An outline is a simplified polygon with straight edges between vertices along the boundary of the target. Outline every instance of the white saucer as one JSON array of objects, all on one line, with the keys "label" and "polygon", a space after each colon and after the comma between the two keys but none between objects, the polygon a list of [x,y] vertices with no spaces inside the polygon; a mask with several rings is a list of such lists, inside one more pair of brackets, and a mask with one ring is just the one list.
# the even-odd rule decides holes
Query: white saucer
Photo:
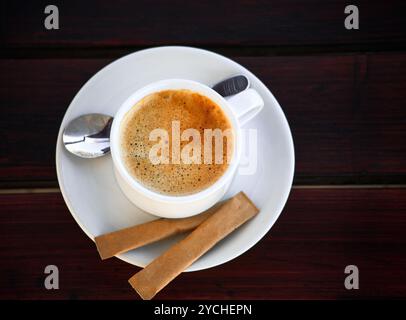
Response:
[{"label": "white saucer", "polygon": [[[258,132],[258,165],[255,175],[236,175],[226,197],[231,196],[242,190],[249,196],[260,209],[259,215],[225,239],[192,265],[187,271],[201,270],[219,265],[235,258],[253,246],[265,235],[275,222],[283,209],[291,188],[294,171],[294,149],[290,129],[281,108],[275,98],[262,82],[246,69],[232,60],[208,51],[187,47],[160,47],[140,51],[126,56],[108,65],[91,78],[81,89],[71,103],[64,117],[59,132],[56,150],[56,163],[59,185],[66,203],[75,220],[91,239],[98,235],[151,220],[157,218],[140,210],[127,200],[116,183],[113,173],[110,155],[101,158],[89,160],[79,158],[66,151],[62,143],[62,131],[68,122],[79,115],[96,112],[113,115],[125,99],[139,88],[158,80],[170,78],[181,78],[194,80],[208,85],[212,85],[228,77],[242,73],[250,78],[251,86],[258,91],[265,101],[265,105],[259,116],[247,124],[244,128],[256,128]],[[178,237],[146,246],[118,256],[121,259],[134,265],[144,267],[173,243]]]}]

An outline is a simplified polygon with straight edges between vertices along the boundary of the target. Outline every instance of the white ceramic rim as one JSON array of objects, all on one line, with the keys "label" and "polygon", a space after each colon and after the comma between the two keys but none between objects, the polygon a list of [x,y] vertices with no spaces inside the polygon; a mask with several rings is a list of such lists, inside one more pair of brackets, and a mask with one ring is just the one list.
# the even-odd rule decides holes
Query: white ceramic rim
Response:
[{"label": "white ceramic rim", "polygon": [[[236,115],[225,99],[212,89],[205,85],[195,81],[182,79],[167,79],[155,82],[145,86],[135,92],[121,105],[114,118],[111,130],[110,141],[111,154],[115,168],[119,171],[119,173],[131,187],[144,195],[153,201],[158,201],[162,203],[189,203],[203,199],[216,192],[230,181],[231,181],[238,166],[241,154],[241,138],[239,122]],[[204,95],[217,104],[223,111],[231,123],[234,137],[232,158],[226,170],[220,178],[214,183],[208,187],[198,192],[189,195],[175,196],[161,194],[145,187],[141,183],[131,176],[122,161],[120,143],[120,135],[121,123],[125,116],[134,106],[138,102],[150,94],[169,89],[177,90],[186,89]]]},{"label": "white ceramic rim", "polygon": [[[295,157],[293,140],[289,125],[280,105],[268,88],[250,71],[243,66],[232,60],[219,54],[206,50],[198,48],[186,46],[161,46],[141,50],[129,54],[113,61],[93,75],[81,88],[77,93],[69,105],[62,120],[56,143],[56,168],[58,181],[63,198],[71,214],[79,226],[88,237],[94,242],[94,236],[81,221],[75,212],[67,194],[66,187],[62,178],[63,174],[63,169],[60,164],[60,156],[63,147],[62,143],[63,125],[69,113],[70,106],[74,104],[87,89],[95,79],[101,77],[103,73],[109,70],[115,63],[131,59],[134,54],[141,58],[147,55],[152,51],[163,51],[163,55],[166,50],[177,50],[192,51],[204,55],[214,57],[236,67],[249,77],[257,80],[257,85],[268,94],[274,105],[277,106],[276,111],[281,118],[283,128],[289,142],[288,150],[292,158],[286,164],[289,168],[290,175],[288,184],[290,187],[283,191],[283,196],[275,213],[274,218],[269,222],[268,226],[259,232],[255,233],[251,242],[248,242],[237,251],[230,255],[225,259],[219,262],[209,263],[204,267],[196,268],[191,266],[184,272],[190,272],[202,270],[221,265],[236,258],[251,248],[265,236],[279,217],[285,205],[289,195],[293,181],[295,164]],[[121,253],[118,258],[130,264],[143,267],[142,263],[133,260],[126,257]]]}]

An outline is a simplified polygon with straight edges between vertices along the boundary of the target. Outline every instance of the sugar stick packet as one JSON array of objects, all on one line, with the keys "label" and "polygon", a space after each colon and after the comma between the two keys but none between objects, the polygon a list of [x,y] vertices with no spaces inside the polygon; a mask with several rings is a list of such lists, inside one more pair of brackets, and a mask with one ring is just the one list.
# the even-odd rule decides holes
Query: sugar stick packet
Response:
[{"label": "sugar stick packet", "polygon": [[256,215],[259,211],[247,196],[242,191],[235,196],[227,201],[212,215],[204,221],[184,239],[174,245],[139,272],[128,280],[131,285],[144,300],[151,299],[170,282],[217,243],[237,228]]},{"label": "sugar stick packet", "polygon": [[221,204],[211,208],[203,213],[188,218],[174,219],[159,219],[142,224],[137,225],[109,233],[98,236],[95,239],[96,246],[102,260],[112,257],[120,253],[128,251],[157,241],[179,233],[192,230],[200,224],[215,212]]}]

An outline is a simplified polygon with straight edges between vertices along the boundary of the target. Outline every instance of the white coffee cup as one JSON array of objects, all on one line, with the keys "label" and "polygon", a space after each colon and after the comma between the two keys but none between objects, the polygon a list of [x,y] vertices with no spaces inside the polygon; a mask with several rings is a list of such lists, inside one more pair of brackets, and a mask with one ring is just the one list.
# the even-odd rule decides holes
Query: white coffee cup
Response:
[{"label": "white coffee cup", "polygon": [[[259,113],[264,104],[263,100],[254,89],[248,89],[227,99],[223,98],[217,92],[205,85],[191,80],[169,79],[156,82],[146,86],[135,92],[124,102],[115,116],[111,130],[110,145],[116,179],[121,189],[128,199],[141,209],[154,215],[169,218],[181,218],[191,216],[202,212],[214,205],[223,197],[230,185],[239,163],[241,155],[241,126]],[[130,175],[126,168],[121,155],[120,133],[122,121],[129,110],[139,101],[147,95],[164,90],[172,90],[187,89],[208,97],[220,107],[229,119],[234,135],[233,150],[231,160],[226,170],[220,178],[208,188],[190,195],[180,196],[165,195],[148,189]]]}]

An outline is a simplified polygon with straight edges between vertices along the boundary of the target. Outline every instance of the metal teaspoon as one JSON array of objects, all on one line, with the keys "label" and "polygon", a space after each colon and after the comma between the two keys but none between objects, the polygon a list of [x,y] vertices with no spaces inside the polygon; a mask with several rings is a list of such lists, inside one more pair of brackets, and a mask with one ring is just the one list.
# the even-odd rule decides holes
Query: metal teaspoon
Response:
[{"label": "metal teaspoon", "polygon": [[[110,152],[110,133],[111,125],[114,118],[108,115],[94,113],[80,116],[69,122],[64,130],[62,138],[64,145],[68,151],[82,158],[97,158]],[[249,87],[249,81],[247,77],[243,75],[238,75],[221,81],[211,88],[224,97],[233,95],[245,90]]]}]

